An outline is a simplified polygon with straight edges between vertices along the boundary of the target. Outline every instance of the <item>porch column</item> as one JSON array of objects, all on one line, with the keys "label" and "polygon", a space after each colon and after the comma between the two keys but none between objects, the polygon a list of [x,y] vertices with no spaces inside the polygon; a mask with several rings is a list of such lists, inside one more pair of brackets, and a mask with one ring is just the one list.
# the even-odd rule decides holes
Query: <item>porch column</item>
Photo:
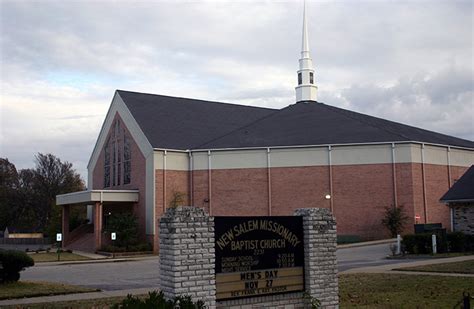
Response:
[{"label": "porch column", "polygon": [[96,250],[100,250],[101,246],[102,238],[102,205],[99,201],[95,203],[94,212],[94,228],[95,248]]},{"label": "porch column", "polygon": [[[62,238],[63,236],[62,246],[63,248],[67,246],[69,238],[69,223],[70,209],[70,205],[63,205],[62,208]],[[52,235],[51,237],[56,237],[56,235]]]}]

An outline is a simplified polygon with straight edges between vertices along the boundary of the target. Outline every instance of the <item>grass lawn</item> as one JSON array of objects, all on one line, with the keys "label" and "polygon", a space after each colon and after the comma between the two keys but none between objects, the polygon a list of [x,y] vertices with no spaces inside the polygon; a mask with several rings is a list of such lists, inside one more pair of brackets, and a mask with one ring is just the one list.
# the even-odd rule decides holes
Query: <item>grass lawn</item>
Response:
[{"label": "grass lawn", "polygon": [[468,291],[473,292],[474,282],[474,278],[470,277],[456,277],[421,275],[391,274],[349,274],[339,276],[339,283],[341,308],[451,308],[461,300],[463,291]]},{"label": "grass lawn", "polygon": [[[350,274],[339,276],[340,302],[340,308],[363,308],[367,309],[384,308],[452,308],[455,304],[461,300],[463,291],[473,291],[474,282],[474,278],[458,277],[434,276],[429,275],[423,276],[399,274]],[[34,309],[43,308],[105,308],[109,305],[121,302],[125,297],[116,297],[93,300],[75,301],[28,305],[24,307],[18,306],[12,306],[9,308],[30,308]],[[141,295],[142,298],[147,295]]]},{"label": "grass lawn", "polygon": [[62,284],[41,282],[19,281],[17,282],[0,285],[0,300],[7,299],[28,297],[45,296],[55,295],[76,293],[93,292],[98,290],[78,286],[74,286]]},{"label": "grass lawn", "polygon": [[474,260],[468,260],[470,261],[456,262],[429,265],[413,267],[399,268],[395,270],[410,271],[432,272],[449,273],[474,274]]},{"label": "grass lawn", "polygon": [[[53,262],[58,261],[58,256],[56,252],[51,252],[47,253],[37,253],[31,254],[28,256],[32,257],[35,262],[35,263],[44,262]],[[85,260],[89,260],[90,258],[75,254],[74,253],[62,252],[60,255],[60,261],[68,261]]]}]

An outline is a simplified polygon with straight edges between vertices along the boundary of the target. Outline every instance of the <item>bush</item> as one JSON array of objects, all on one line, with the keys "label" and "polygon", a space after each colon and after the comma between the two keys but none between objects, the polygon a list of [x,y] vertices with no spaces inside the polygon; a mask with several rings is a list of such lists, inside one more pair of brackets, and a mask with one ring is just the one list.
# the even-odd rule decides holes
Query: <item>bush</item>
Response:
[{"label": "bush", "polygon": [[451,232],[444,235],[435,231],[432,233],[412,234],[403,236],[402,244],[406,252],[410,254],[428,254],[432,253],[432,235],[433,233],[437,235],[437,249],[438,253],[449,252],[469,252],[474,251],[474,235],[468,235],[461,232]]},{"label": "bush", "polygon": [[192,300],[190,296],[179,296],[172,300],[166,300],[162,291],[158,292],[154,291],[148,293],[148,297],[142,300],[129,294],[122,302],[113,306],[116,309],[120,308],[127,309],[145,309],[149,308],[168,309],[180,308],[181,309],[201,309],[205,308],[204,302],[200,300],[195,303]]},{"label": "bush", "polygon": [[26,268],[34,265],[33,259],[24,252],[15,250],[2,250],[0,253],[0,262],[3,269],[0,269],[0,283],[7,282],[18,281],[20,277],[20,272]]},{"label": "bush", "polygon": [[452,233],[447,233],[447,239],[448,247],[450,252],[469,252],[474,251],[474,235],[471,235],[465,234],[461,232],[450,232]]},{"label": "bush", "polygon": [[432,252],[431,243],[431,234],[424,233],[420,234],[411,234],[403,236],[402,245],[406,253],[413,254],[429,254]]},{"label": "bush", "polygon": [[138,237],[139,233],[138,228],[137,217],[130,213],[118,213],[116,214],[112,214],[109,219],[106,231],[111,233],[116,231],[117,240],[114,241],[114,246],[121,247],[125,247],[127,252],[129,246],[138,244]]},{"label": "bush", "polygon": [[405,213],[403,206],[395,207],[391,206],[386,208],[385,207],[384,217],[382,220],[382,224],[389,230],[391,237],[395,237],[402,232],[403,228],[407,224],[408,217]]}]

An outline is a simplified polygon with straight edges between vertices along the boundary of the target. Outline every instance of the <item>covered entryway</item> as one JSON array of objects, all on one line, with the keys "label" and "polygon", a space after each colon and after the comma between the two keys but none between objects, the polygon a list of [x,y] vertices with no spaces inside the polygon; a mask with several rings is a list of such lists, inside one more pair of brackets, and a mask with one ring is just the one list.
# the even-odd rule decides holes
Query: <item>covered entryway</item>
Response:
[{"label": "covered entryway", "polygon": [[[100,250],[105,240],[103,237],[103,229],[106,218],[113,210],[119,210],[128,209],[133,210],[133,206],[139,201],[139,190],[89,190],[60,195],[56,195],[56,204],[62,206],[62,223],[63,247],[66,248],[74,242],[77,246],[73,249],[85,251],[95,251]],[[70,207],[73,205],[80,205],[88,208],[88,216],[90,220],[90,224],[79,226],[76,230],[70,231],[69,227]]]}]

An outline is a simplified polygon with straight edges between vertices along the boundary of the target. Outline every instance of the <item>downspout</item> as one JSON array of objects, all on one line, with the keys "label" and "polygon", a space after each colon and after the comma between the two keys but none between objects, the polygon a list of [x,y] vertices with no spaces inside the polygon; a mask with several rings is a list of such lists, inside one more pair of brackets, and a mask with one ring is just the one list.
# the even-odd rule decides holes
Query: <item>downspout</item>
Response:
[{"label": "downspout", "polygon": [[212,186],[211,177],[211,173],[212,168],[211,163],[211,152],[212,151],[208,150],[208,197],[209,211],[209,215],[212,215],[212,196],[211,184]]},{"label": "downspout", "polygon": [[333,214],[334,216],[333,193],[333,188],[332,162],[332,154],[331,156],[332,149],[331,145],[328,145],[328,159],[329,177],[329,181],[330,199],[330,210]]},{"label": "downspout", "polygon": [[190,151],[188,155],[189,155],[189,196],[189,202],[190,206],[192,206],[194,205],[193,196],[193,157],[191,151]]},{"label": "downspout", "polygon": [[[450,154],[451,148],[449,145],[447,148],[447,155],[448,181],[448,189],[451,188],[451,165]],[[454,232],[454,209],[452,206],[448,206],[450,210],[450,219],[451,231]]]},{"label": "downspout", "polygon": [[167,150],[164,150],[163,155],[163,213],[165,213],[167,207],[166,206],[166,178],[167,160]]},{"label": "downspout", "polygon": [[270,217],[272,213],[272,209],[271,186],[271,169],[270,148],[267,148],[267,179],[268,189],[267,187],[268,193],[268,214]]},{"label": "downspout", "polygon": [[392,143],[391,145],[392,159],[392,167],[393,181],[393,185],[394,203],[394,207],[397,208],[398,206],[397,190],[396,173],[396,167],[395,148],[395,143]]},{"label": "downspout", "polygon": [[425,173],[425,145],[424,142],[421,146],[421,151],[422,171],[422,181],[423,197],[424,217],[425,224],[429,223],[428,222],[428,216],[427,201],[426,192]]}]

